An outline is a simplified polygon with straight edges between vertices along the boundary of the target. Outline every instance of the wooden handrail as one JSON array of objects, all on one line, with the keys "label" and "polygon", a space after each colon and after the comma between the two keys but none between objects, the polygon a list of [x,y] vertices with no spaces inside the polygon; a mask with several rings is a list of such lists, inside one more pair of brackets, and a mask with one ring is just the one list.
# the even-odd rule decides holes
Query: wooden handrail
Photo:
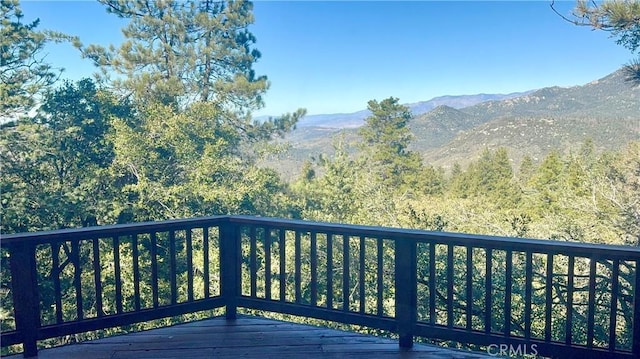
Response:
[{"label": "wooden handrail", "polygon": [[[1,246],[8,254],[15,327],[2,333],[2,347],[22,343],[25,356],[37,355],[37,341],[57,336],[107,328],[225,306],[227,318],[234,319],[239,307],[310,317],[398,332],[400,347],[411,347],[415,336],[488,346],[502,345],[547,356],[580,355],[587,357],[638,357],[640,353],[640,248],[582,243],[450,233],[245,216],[218,216],[28,233],[1,235]],[[596,322],[606,323],[608,330],[600,330]],[[43,287],[53,288],[53,294],[41,292]],[[584,324],[584,334],[572,327]]]}]

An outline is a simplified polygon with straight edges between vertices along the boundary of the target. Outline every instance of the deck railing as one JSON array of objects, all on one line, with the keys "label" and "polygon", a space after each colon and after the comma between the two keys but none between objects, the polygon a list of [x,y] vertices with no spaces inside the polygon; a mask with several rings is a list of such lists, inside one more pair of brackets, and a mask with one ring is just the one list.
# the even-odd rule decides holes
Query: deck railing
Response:
[{"label": "deck railing", "polygon": [[235,318],[238,307],[302,316],[390,331],[398,334],[401,348],[411,347],[415,336],[482,346],[491,354],[534,355],[553,357],[640,358],[640,247],[627,247],[335,224],[241,216],[212,217],[8,235],[2,237],[3,260],[11,279],[10,298],[16,325],[3,323],[2,347],[23,343],[24,356],[36,356],[38,340],[124,325],[193,312],[224,307],[229,320]]}]

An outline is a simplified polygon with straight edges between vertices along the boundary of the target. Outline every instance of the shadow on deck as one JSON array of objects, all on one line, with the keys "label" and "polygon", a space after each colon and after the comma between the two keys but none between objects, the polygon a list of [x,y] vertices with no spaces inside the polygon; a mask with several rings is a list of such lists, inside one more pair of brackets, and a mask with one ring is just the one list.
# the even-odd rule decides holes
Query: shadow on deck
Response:
[{"label": "shadow on deck", "polygon": [[[435,346],[416,344],[409,350],[400,349],[396,340],[313,326],[297,324],[249,316],[240,316],[236,321],[228,321],[223,317],[216,318],[134,333],[41,350],[37,353],[39,359],[122,359],[171,358],[190,359],[213,358],[301,358],[432,358],[436,359],[469,358],[490,358],[490,356],[477,353],[448,349]],[[22,354],[8,357],[13,359],[22,358]]]}]

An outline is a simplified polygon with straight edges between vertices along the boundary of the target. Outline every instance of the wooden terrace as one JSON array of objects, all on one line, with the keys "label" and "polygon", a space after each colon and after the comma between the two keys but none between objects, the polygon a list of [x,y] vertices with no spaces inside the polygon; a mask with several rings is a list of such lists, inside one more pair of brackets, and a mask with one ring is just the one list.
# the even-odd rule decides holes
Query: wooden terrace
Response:
[{"label": "wooden terrace", "polygon": [[[25,357],[157,358],[162,357],[200,358],[207,357],[394,357],[465,358],[497,353],[492,348],[507,347],[510,354],[562,358],[640,358],[640,248],[337,224],[243,216],[209,217],[5,235],[1,239],[3,277],[11,280],[2,312],[14,314],[2,321],[1,346],[21,349]],[[225,316],[174,326],[48,349],[46,340],[212,310],[224,308]],[[395,333],[398,338],[393,340],[238,315],[238,308],[309,318]],[[416,337],[480,349],[477,354],[415,344]]]},{"label": "wooden terrace", "polygon": [[[308,359],[325,358],[373,358],[390,359],[395,358],[470,359],[491,358],[489,355],[445,348],[431,345],[415,345],[410,349],[401,349],[395,340],[314,326],[297,324],[249,316],[241,316],[231,322],[221,317],[167,327],[41,350],[37,353],[40,359],[171,359],[239,358],[254,359],[273,358],[282,359],[303,357]],[[6,359],[18,359],[23,355],[16,355]]]}]

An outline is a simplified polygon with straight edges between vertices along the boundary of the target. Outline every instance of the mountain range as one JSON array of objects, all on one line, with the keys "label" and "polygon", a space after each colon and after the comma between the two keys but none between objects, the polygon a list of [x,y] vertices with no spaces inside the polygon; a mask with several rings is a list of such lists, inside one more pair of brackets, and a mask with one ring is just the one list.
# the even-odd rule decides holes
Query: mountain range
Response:
[{"label": "mountain range", "polygon": [[[591,139],[598,150],[616,150],[631,141],[640,140],[640,86],[627,82],[623,71],[619,70],[607,76],[580,86],[566,87],[550,87],[521,93],[505,94],[487,94],[439,97],[430,100],[407,105],[414,115],[408,126],[414,135],[410,149],[421,154],[425,162],[446,169],[457,163],[464,165],[477,158],[484,149],[506,148],[516,170],[525,154],[538,162],[553,149],[565,152],[576,150],[586,139]],[[284,139],[290,143],[290,150],[266,160],[264,165],[277,169],[286,178],[293,178],[298,175],[301,163],[322,153],[329,154],[333,153],[333,144],[338,140],[348,145],[358,143],[358,127],[362,126],[368,113],[365,109],[351,114],[336,114],[308,116],[301,120],[297,128]]]},{"label": "mountain range", "polygon": [[[532,91],[507,94],[481,94],[471,95],[445,96],[437,97],[427,101],[423,101],[407,104],[403,104],[411,111],[414,116],[420,115],[429,111],[439,106],[445,105],[457,109],[462,108],[488,101],[493,101],[513,98],[521,96],[531,92]],[[362,110],[351,113],[321,114],[309,115],[302,118],[297,125],[298,128],[311,127],[338,128],[354,128],[362,126],[365,120],[370,114],[370,110]]]}]

